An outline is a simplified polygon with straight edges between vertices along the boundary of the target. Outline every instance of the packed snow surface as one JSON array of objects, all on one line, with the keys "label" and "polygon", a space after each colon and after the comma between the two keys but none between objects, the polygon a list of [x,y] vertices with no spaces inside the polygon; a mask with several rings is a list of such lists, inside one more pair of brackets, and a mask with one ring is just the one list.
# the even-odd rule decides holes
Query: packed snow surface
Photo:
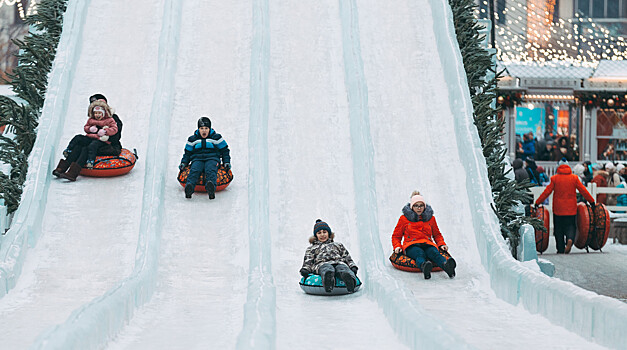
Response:
[{"label": "packed snow surface", "polygon": [[[469,121],[468,98],[464,77],[452,93],[451,77],[459,74],[460,54],[442,56],[444,44],[454,48],[450,14],[444,1],[253,1],[135,1],[131,4],[91,0],[85,13],[65,21],[66,28],[84,22],[81,45],[60,46],[59,58],[78,53],[68,91],[49,91],[47,102],[69,98],[60,137],[38,142],[36,150],[54,149],[53,167],[69,139],[82,130],[90,94],[103,92],[124,122],[123,145],[140,153],[139,162],[127,176],[112,178],[80,178],[75,184],[48,178],[47,200],[40,202],[43,219],[25,259],[16,285],[0,301],[0,317],[12,331],[3,333],[2,348],[63,348],[65,344],[97,344],[108,349],[237,348],[324,349],[350,348],[595,349],[604,347],[543,317],[539,310],[525,308],[516,293],[502,296],[511,275],[519,272],[538,281],[522,285],[535,291],[554,286],[554,280],[541,275],[535,263],[517,264],[497,252],[504,247],[488,204],[477,212],[474,191],[487,188],[487,178],[467,164],[483,159],[475,138],[460,133],[460,120]],[[412,190],[419,190],[434,210],[437,222],[458,265],[457,276],[451,280],[443,272],[434,272],[432,279],[394,269],[388,262],[392,232]],[[307,296],[298,286],[300,265],[316,218],[325,219],[356,262],[365,288],[354,294],[336,297]],[[176,177],[186,138],[193,133],[199,116],[209,115],[213,128],[225,138],[231,150],[234,181],[212,201],[202,192],[186,200]],[[485,271],[503,261],[509,263],[498,277]],[[594,300],[602,307],[614,300],[596,299],[582,291],[580,298]],[[48,114],[41,117],[52,123],[63,116]],[[90,341],[68,343],[84,336]],[[563,282],[562,290],[576,287]],[[51,176],[45,167],[39,176]]]}]

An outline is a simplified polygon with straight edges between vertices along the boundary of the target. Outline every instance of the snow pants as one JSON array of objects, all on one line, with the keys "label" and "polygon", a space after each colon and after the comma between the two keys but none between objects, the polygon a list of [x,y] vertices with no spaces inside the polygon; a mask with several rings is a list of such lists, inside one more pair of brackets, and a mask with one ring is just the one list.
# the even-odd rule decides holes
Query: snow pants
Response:
[{"label": "snow pants", "polygon": [[187,185],[197,186],[196,185],[201,174],[204,170],[206,182],[204,185],[206,186],[208,182],[212,182],[216,186],[217,177],[218,161],[209,159],[208,161],[198,160],[192,161],[189,174],[187,178],[186,186]]},{"label": "snow pants", "polygon": [[556,244],[557,249],[557,253],[564,253],[566,243],[569,239],[574,241],[576,233],[576,215],[566,216],[562,216],[553,214],[554,226],[554,233]]},{"label": "snow pants", "polygon": [[84,167],[87,160],[95,160],[96,156],[101,155],[119,155],[121,150],[117,150],[108,143],[88,137],[84,135],[76,135],[70,142],[67,148],[71,151],[66,160],[71,163],[76,162],[79,166]]},{"label": "snow pants", "polygon": [[[333,275],[340,279],[346,283],[346,278],[352,278],[356,280],[356,277],[352,270],[345,264],[336,264],[334,265],[329,263],[325,263],[318,268],[318,272],[320,276],[324,276],[326,272],[330,271],[335,274]],[[324,284],[324,277],[323,282]],[[348,276],[345,275],[348,274]]]},{"label": "snow pants", "polygon": [[429,244],[422,243],[418,244],[414,244],[405,249],[405,254],[415,260],[417,266],[420,267],[426,260],[428,258],[441,268],[443,268],[446,261],[446,258],[440,254],[438,248]]}]

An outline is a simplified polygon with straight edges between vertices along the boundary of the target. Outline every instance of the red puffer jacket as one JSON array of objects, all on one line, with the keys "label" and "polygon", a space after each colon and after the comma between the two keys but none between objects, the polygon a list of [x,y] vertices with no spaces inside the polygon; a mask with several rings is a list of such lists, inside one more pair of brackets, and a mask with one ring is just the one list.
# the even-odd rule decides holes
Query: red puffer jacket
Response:
[{"label": "red puffer jacket", "polygon": [[414,244],[424,243],[439,247],[446,244],[439,229],[431,207],[427,205],[424,212],[420,217],[411,210],[408,203],[403,209],[404,214],[400,217],[392,235],[392,240],[393,248],[401,247],[404,251],[408,247]]},{"label": "red puffer jacket", "polygon": [[554,191],[553,204],[553,214],[561,216],[577,215],[577,204],[576,189],[580,192],[589,203],[595,203],[594,199],[580,181],[577,175],[572,174],[571,168],[566,164],[562,164],[557,168],[556,175],[551,177],[550,183],[536,201],[537,205],[542,203]]}]

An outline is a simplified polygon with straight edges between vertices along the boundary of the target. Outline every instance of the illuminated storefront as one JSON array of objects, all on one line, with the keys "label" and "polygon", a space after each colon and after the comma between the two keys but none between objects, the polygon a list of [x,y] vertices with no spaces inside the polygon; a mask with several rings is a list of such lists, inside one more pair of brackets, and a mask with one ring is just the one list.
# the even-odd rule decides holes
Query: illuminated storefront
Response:
[{"label": "illuminated storefront", "polygon": [[[575,162],[604,160],[627,161],[627,61],[601,61],[596,67],[592,67],[515,65],[505,65],[507,75],[499,81],[499,97],[497,101],[503,108],[503,116],[506,122],[505,138],[511,158],[524,158],[530,156],[539,161],[555,162],[563,157]],[[533,156],[529,152],[529,147],[522,147],[533,142],[534,150]]]}]

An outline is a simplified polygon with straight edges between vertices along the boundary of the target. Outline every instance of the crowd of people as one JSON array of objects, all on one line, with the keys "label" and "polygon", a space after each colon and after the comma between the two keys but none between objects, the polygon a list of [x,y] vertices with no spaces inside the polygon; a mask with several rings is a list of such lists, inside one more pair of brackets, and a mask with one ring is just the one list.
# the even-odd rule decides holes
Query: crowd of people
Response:
[{"label": "crowd of people", "polygon": [[524,159],[531,158],[535,160],[548,161],[558,161],[565,157],[570,162],[575,161],[579,159],[579,150],[576,135],[572,134],[570,136],[562,135],[558,135],[551,132],[546,132],[543,138],[534,137],[532,131],[521,135],[517,135],[516,158]]}]

